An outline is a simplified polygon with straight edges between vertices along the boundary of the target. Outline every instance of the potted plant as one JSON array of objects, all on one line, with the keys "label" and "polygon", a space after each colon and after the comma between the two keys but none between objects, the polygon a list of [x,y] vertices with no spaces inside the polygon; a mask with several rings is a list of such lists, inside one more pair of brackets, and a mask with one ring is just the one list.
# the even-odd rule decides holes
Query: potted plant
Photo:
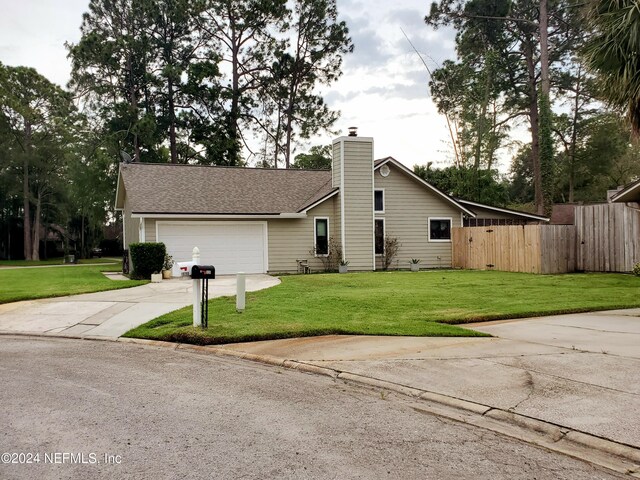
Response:
[{"label": "potted plant", "polygon": [[410,261],[410,269],[412,272],[416,272],[419,271],[419,264],[421,260],[416,258],[412,258]]},{"label": "potted plant", "polygon": [[161,282],[163,277],[161,273],[156,271],[157,272],[152,273],[151,276],[151,282],[154,283],[159,283]]},{"label": "potted plant", "polygon": [[348,271],[348,269],[349,261],[345,260],[341,260],[338,267],[339,273],[347,273]]},{"label": "potted plant", "polygon": [[165,254],[163,267],[162,274],[162,278],[164,279],[168,279],[172,278],[172,268],[175,263],[171,255],[167,254]]}]

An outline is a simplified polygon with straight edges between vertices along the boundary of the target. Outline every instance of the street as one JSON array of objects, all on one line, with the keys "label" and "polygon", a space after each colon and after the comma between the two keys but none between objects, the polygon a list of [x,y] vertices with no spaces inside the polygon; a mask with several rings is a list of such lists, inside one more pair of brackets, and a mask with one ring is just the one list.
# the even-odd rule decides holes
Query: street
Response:
[{"label": "street", "polygon": [[0,479],[83,478],[399,478],[463,479],[467,478],[606,479],[623,477],[598,467],[482,429],[419,412],[405,398],[344,384],[340,381],[250,362],[182,351],[111,342],[2,336],[0,340],[0,401],[3,407],[0,416],[0,453],[40,454],[40,463],[24,464],[0,463]]}]

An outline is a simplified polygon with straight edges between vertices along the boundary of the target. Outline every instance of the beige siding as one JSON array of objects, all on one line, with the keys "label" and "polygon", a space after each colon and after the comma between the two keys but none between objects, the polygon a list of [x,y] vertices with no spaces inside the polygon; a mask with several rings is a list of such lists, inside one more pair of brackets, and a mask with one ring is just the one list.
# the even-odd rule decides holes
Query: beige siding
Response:
[{"label": "beige siding", "polygon": [[339,225],[336,221],[336,211],[340,208],[335,196],[307,212],[307,218],[297,219],[282,219],[268,220],[269,272],[297,272],[297,259],[307,259],[312,271],[322,271],[323,267],[321,261],[313,256],[314,238],[314,217],[329,217],[329,236],[339,240]]},{"label": "beige siding", "polygon": [[333,143],[332,150],[333,148],[332,154],[333,158],[332,163],[332,188],[340,188],[341,161],[341,142],[337,141]]},{"label": "beige siding", "polygon": [[151,219],[147,218],[143,221],[145,221],[145,241],[148,242],[155,242],[157,241],[156,236],[156,228],[155,219]]},{"label": "beige siding", "polygon": [[343,241],[344,256],[350,263],[350,271],[374,270],[373,256],[373,143],[371,139],[352,137],[347,137],[343,139],[344,179],[344,190],[340,193],[343,195],[344,207],[345,237]]},{"label": "beige siding", "polygon": [[[312,271],[322,271],[322,262],[313,256],[312,251],[314,243],[314,217],[329,217],[329,234],[333,237],[337,234],[339,240],[339,226],[335,219],[337,201],[335,196],[309,211],[307,218],[293,219],[267,219],[269,272],[278,273],[297,272],[297,259],[306,259],[311,267]],[[156,219],[145,219],[145,240],[149,242],[156,241]],[[178,219],[168,217],[160,220],[162,221],[179,220]],[[202,221],[212,222],[212,219],[203,219]],[[255,219],[247,219],[246,221],[255,221]],[[234,223],[241,220],[233,219]],[[195,218],[193,222],[200,221]]]},{"label": "beige siding", "polygon": [[[432,192],[389,163],[390,173],[388,177],[382,177],[377,170],[374,176],[375,188],[384,188],[385,214],[376,213],[376,218],[385,218],[386,235],[398,238],[401,244],[399,251],[390,268],[408,268],[410,259],[415,258],[421,259],[421,268],[451,267],[452,263],[452,244],[448,242],[429,242],[428,217],[452,218],[452,227],[462,226],[461,211],[434,192]],[[381,265],[378,257],[377,268]]]},{"label": "beige siding", "polygon": [[125,196],[123,216],[123,221],[125,233],[125,243],[124,248],[128,248],[131,243],[139,242],[139,219],[135,218],[131,218],[131,212],[130,205],[128,201]]}]

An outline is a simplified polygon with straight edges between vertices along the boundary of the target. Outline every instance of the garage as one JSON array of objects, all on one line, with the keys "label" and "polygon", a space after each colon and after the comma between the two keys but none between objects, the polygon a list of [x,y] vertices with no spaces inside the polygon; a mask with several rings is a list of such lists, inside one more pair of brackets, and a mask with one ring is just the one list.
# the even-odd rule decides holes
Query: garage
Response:
[{"label": "garage", "polygon": [[192,257],[192,250],[196,246],[200,249],[201,257],[201,263],[214,265],[218,275],[234,274],[238,272],[253,273],[266,273],[268,268],[267,249],[267,227],[266,222],[196,222],[190,221],[180,222],[158,221],[156,224],[158,241],[165,244],[169,255],[173,257],[175,261],[190,261]]}]

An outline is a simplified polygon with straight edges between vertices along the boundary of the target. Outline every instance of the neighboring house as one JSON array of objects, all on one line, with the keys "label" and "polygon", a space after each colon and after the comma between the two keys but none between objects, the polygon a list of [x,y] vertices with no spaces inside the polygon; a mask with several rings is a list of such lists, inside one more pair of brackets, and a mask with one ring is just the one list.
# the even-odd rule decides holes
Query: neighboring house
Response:
[{"label": "neighboring house", "polygon": [[132,163],[120,165],[115,208],[123,212],[123,232],[125,249],[132,242],[163,242],[172,256],[179,261],[190,260],[193,247],[200,248],[202,264],[213,264],[218,274],[278,272],[298,272],[302,261],[314,271],[322,270],[321,256],[327,254],[331,237],[339,244],[352,272],[380,269],[384,235],[397,237],[401,245],[392,267],[407,268],[410,258],[420,258],[422,267],[451,267],[451,228],[462,226],[466,218],[508,218],[531,221],[535,216],[457,200],[438,190],[391,157],[373,162],[373,138],[346,136],[334,140],[332,171],[323,171]]}]

